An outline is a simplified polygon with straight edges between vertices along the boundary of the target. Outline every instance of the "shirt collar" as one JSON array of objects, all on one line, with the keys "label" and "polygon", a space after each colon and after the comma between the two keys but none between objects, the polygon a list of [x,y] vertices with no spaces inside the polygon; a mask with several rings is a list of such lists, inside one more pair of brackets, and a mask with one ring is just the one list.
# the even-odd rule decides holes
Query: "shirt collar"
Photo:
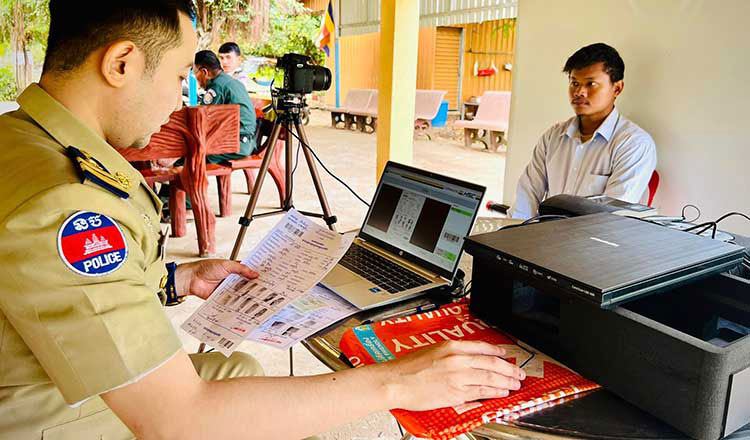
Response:
[{"label": "shirt collar", "polygon": [[220,84],[223,80],[223,77],[228,74],[222,71],[215,77],[207,81],[206,89],[212,86]]},{"label": "shirt collar", "polygon": [[131,166],[129,162],[113,147],[79,120],[65,107],[58,101],[51,96],[36,83],[32,83],[23,92],[17,100],[19,107],[64,148],[73,146],[88,153],[92,157],[96,159],[113,175],[119,172],[126,176],[131,183],[126,190],[131,196],[140,183],[147,185],[141,174]]},{"label": "shirt collar", "polygon": [[[608,143],[613,136],[620,116],[618,110],[615,106],[613,109],[593,134],[592,138],[598,134],[604,138]],[[575,117],[570,120],[566,129],[562,134],[572,138],[579,134],[579,128],[578,117]]]}]

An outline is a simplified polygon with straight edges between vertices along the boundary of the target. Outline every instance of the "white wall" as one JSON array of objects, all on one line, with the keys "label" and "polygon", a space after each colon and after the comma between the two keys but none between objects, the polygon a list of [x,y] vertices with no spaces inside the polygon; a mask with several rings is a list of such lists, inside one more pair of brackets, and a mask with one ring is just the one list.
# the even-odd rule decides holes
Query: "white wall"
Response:
[{"label": "white wall", "polygon": [[[713,220],[727,211],[736,210],[750,215],[750,24],[750,0],[560,0],[519,0],[508,155],[505,172],[504,201],[514,201],[516,184],[540,135],[553,123],[573,116],[567,97],[567,78],[561,71],[567,57],[580,47],[595,42],[605,42],[618,50],[625,62],[625,91],[616,103],[623,113],[650,133],[656,141],[661,181],[655,203],[662,214],[678,215],[683,204],[694,203],[702,209],[704,221]],[[735,218],[722,221],[720,228],[750,236],[750,221]]]}]

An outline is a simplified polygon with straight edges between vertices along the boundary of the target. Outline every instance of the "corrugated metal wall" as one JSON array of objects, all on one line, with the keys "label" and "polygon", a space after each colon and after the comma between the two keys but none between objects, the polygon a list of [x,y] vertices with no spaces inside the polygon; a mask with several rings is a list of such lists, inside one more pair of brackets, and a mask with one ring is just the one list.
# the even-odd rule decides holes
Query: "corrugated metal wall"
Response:
[{"label": "corrugated metal wall", "polygon": [[[420,0],[420,27],[431,27],[490,21],[517,17],[517,0]],[[359,34],[378,32],[379,28],[380,8],[380,0],[342,0],[341,7],[341,18],[340,23],[342,36],[349,36]]]},{"label": "corrugated metal wall", "polygon": [[[323,11],[328,7],[329,0],[301,0],[301,2],[306,8],[310,9],[315,12]],[[337,6],[334,4],[334,8]],[[336,12],[334,10],[334,15]]]},{"label": "corrugated metal wall", "polygon": [[424,67],[429,68],[431,64],[434,72],[434,79],[433,88],[436,90],[443,90],[448,91],[444,99],[449,101],[449,109],[457,109],[459,100],[458,97],[459,90],[460,70],[462,29],[454,27],[437,27],[436,48],[433,62],[428,64]]},{"label": "corrugated metal wall", "polygon": [[[379,50],[380,36],[378,32],[369,34],[355,35],[341,38],[339,42],[341,73],[340,77],[341,85],[341,104],[343,105],[347,92],[353,88],[378,88],[379,68]],[[418,62],[417,77],[417,89],[432,89],[434,78],[433,64],[435,53],[435,42],[436,28],[421,28],[419,36]],[[325,102],[329,105],[335,105],[335,82],[326,95]],[[335,72],[334,53],[326,59],[326,66]]]},{"label": "corrugated metal wall", "polygon": [[[466,101],[470,96],[480,96],[485,90],[511,90],[511,71],[503,70],[503,65],[507,63],[513,64],[515,35],[515,19],[507,19],[482,23],[464,25],[464,63],[462,89],[462,100]],[[473,76],[474,62],[478,62],[479,68],[489,68],[494,61],[500,72],[492,76],[482,77]]]},{"label": "corrugated metal wall", "polygon": [[[460,108],[460,103],[465,101],[471,96],[479,96],[486,90],[511,90],[511,72],[503,69],[504,64],[513,62],[515,34],[515,19],[505,19],[476,24],[460,25],[463,29],[463,59],[462,91],[461,96],[456,98],[456,102],[451,102],[451,108]],[[377,88],[379,71],[379,33],[366,34],[341,37],[339,44],[341,52],[341,99],[342,105],[349,88]],[[436,71],[437,27],[420,28],[417,74],[417,89],[437,89]],[[494,61],[500,73],[486,77],[477,77],[473,75],[473,67],[476,60],[479,64],[479,68],[489,68]],[[330,105],[335,105],[335,84],[326,95],[326,102]],[[334,69],[333,54],[326,62],[327,67]]]}]

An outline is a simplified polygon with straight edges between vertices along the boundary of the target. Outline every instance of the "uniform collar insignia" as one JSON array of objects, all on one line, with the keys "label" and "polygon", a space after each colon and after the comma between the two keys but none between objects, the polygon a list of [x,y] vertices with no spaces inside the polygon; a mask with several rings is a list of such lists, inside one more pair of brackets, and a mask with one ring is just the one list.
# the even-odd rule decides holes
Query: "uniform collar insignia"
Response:
[{"label": "uniform collar insignia", "polygon": [[69,145],[66,149],[67,154],[74,162],[81,178],[82,182],[88,180],[94,184],[101,187],[123,199],[127,199],[130,195],[127,191],[132,185],[131,179],[121,172],[116,172],[113,176],[102,163],[90,155],[85,151]]}]

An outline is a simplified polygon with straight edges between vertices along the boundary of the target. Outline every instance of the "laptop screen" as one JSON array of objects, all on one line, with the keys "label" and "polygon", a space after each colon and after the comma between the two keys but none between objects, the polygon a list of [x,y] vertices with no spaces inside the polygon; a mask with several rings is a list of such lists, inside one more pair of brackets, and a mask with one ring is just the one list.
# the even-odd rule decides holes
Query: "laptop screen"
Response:
[{"label": "laptop screen", "polygon": [[360,234],[365,239],[374,239],[379,244],[387,244],[386,249],[397,254],[403,251],[406,258],[424,266],[443,276],[452,277],[462,251],[464,237],[469,233],[485,191],[484,187],[398,164],[388,162]]}]

